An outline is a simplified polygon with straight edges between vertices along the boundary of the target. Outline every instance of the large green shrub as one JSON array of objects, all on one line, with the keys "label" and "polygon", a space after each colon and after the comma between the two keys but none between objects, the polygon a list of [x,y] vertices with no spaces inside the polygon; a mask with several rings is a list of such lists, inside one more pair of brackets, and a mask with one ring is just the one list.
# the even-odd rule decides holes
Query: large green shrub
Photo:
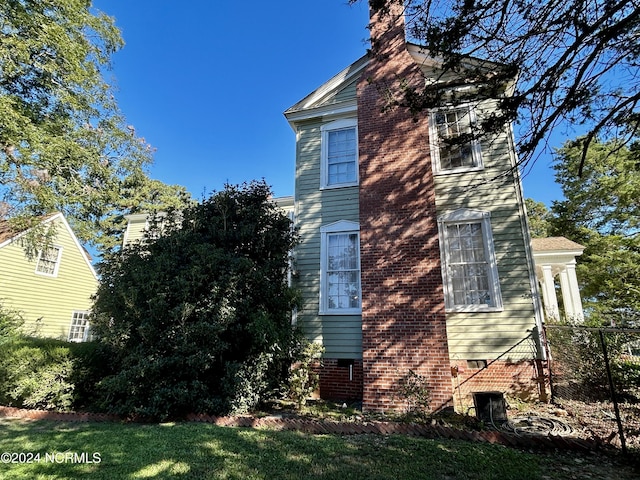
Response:
[{"label": "large green shrub", "polygon": [[209,199],[176,215],[170,213],[153,227],[149,237],[156,240],[126,248],[121,252],[106,257],[100,267],[102,281],[97,293],[92,320],[93,330],[104,345],[111,349],[119,370],[100,382],[104,408],[120,414],[156,418],[178,417],[191,412],[227,413],[251,408],[282,380],[294,333],[291,326],[291,312],[296,297],[286,283],[289,254],[295,242],[290,220],[270,201],[271,191],[263,181],[239,186],[229,186]]},{"label": "large green shrub", "polygon": [[20,333],[20,329],[24,322],[19,312],[14,311],[5,307],[0,302],[0,345],[5,342],[17,337]]},{"label": "large green shrub", "polygon": [[622,399],[627,399],[636,403],[640,400],[640,362],[635,359],[631,359],[622,357],[614,360],[611,366],[613,380],[617,395]]},{"label": "large green shrub", "polygon": [[324,351],[324,347],[320,344],[301,338],[296,346],[297,347],[294,351],[295,360],[291,368],[287,382],[287,397],[294,401],[298,408],[302,408],[313,393],[318,388],[319,382],[319,376],[314,368],[316,364],[320,359]]},{"label": "large green shrub", "polygon": [[99,379],[104,359],[95,360],[98,347],[95,343],[79,344],[52,339],[33,338],[16,335],[4,342],[0,351],[0,404],[11,406],[63,411],[75,410],[90,405],[96,381]]}]

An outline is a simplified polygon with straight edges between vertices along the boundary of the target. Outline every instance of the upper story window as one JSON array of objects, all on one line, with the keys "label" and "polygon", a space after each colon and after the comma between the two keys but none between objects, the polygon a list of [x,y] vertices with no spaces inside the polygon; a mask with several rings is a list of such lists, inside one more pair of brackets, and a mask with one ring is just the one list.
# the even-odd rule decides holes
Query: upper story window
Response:
[{"label": "upper story window", "polygon": [[57,246],[50,246],[40,251],[37,261],[35,272],[38,274],[52,276],[57,276],[62,250],[62,248]]},{"label": "upper story window", "polygon": [[321,126],[322,137],[321,156],[321,188],[327,188],[358,185],[358,154],[357,123],[356,119],[341,119]]},{"label": "upper story window", "polygon": [[490,311],[502,309],[502,303],[490,221],[490,214],[485,212],[461,209],[439,218],[439,229],[441,244],[446,309],[456,311]]},{"label": "upper story window", "polygon": [[360,259],[359,228],[358,223],[347,221],[340,221],[321,228],[321,275],[320,314],[361,314]]},{"label": "upper story window", "polygon": [[431,151],[435,173],[449,173],[482,169],[482,161],[479,141],[474,138],[473,131],[476,121],[475,110],[470,106],[440,109],[432,112],[430,116]]}]

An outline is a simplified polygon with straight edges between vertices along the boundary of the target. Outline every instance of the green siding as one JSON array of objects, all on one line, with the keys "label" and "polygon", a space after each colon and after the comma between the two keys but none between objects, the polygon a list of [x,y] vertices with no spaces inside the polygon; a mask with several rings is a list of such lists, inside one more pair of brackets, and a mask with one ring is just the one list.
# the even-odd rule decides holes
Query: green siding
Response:
[{"label": "green siding", "polygon": [[[341,220],[359,222],[359,208],[358,187],[348,187],[320,190],[321,121],[298,124],[298,133],[295,190],[296,219],[301,241],[296,250],[295,285],[302,292],[302,307],[298,310],[297,321],[311,340],[322,342],[325,348],[325,356],[329,358],[362,358],[361,315],[319,315],[320,271],[320,227]],[[349,95],[355,96],[355,86]]]},{"label": "green siding", "polygon": [[332,103],[339,103],[343,101],[347,101],[352,100],[356,98],[356,89],[358,78],[355,78],[352,82],[348,84],[343,88],[337,91]]},{"label": "green siding", "polygon": [[[482,146],[484,170],[474,172],[438,175],[434,178],[438,215],[462,208],[490,211],[499,278],[504,309],[500,312],[446,313],[451,359],[490,359],[517,360],[534,356],[529,335],[535,324],[535,317],[523,230],[524,222],[519,204],[519,179],[513,175],[499,175],[512,167],[509,139],[505,134]],[[296,250],[295,285],[301,290],[303,303],[296,319],[309,338],[324,343],[326,357],[339,358],[362,358],[361,316],[319,316],[320,264],[320,227],[340,220],[359,221],[359,187],[349,187],[324,190],[320,188],[321,126],[334,118],[298,121],[295,125],[297,135],[295,193],[296,222],[302,241]],[[324,98],[320,103],[327,105],[338,105],[342,102],[354,102],[357,80],[353,79]],[[477,112],[478,118],[495,107],[489,102],[478,104]]]},{"label": "green siding", "polygon": [[356,89],[358,78],[357,75],[352,81],[330,92],[317,103],[313,106],[326,105],[334,105],[339,104],[346,101],[354,100],[356,97]]},{"label": "green siding", "polygon": [[92,306],[91,296],[96,292],[98,282],[90,266],[86,263],[84,255],[62,222],[57,222],[57,236],[52,244],[63,247],[57,277],[46,276],[35,273],[37,259],[30,260],[26,258],[23,248],[17,243],[11,243],[0,248],[0,298],[4,306],[20,312],[25,321],[24,328],[25,333],[67,340],[73,311],[90,311]]},{"label": "green siding", "polygon": [[[523,220],[518,202],[518,177],[512,174],[500,175],[512,167],[508,137],[504,134],[481,146],[484,169],[480,171],[435,175],[436,199],[438,215],[464,208],[487,211],[491,212],[491,224],[504,310],[500,312],[447,312],[447,330],[451,359],[488,359],[517,360],[535,357],[528,339],[535,324],[535,317],[523,230]],[[477,112],[479,118],[482,111],[490,111],[491,103],[479,105]]]}]

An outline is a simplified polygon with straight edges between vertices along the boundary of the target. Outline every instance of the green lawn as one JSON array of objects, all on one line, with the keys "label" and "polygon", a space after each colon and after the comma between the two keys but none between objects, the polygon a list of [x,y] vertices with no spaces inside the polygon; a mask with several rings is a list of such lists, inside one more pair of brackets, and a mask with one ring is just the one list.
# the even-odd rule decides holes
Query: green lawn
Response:
[{"label": "green lawn", "polygon": [[[11,419],[0,419],[0,452],[40,453],[40,461],[29,463],[0,463],[0,479],[147,479],[183,478],[206,479],[361,479],[365,480],[386,479],[402,480],[407,479],[483,479],[595,479],[610,478],[620,480],[639,478],[630,470],[601,457],[591,459],[570,454],[564,456],[523,452],[501,446],[457,441],[432,440],[398,436],[351,436],[311,435],[293,432],[218,427],[206,424],[187,423],[152,425],[106,423],[81,424]],[[75,463],[87,459],[93,462]]]}]

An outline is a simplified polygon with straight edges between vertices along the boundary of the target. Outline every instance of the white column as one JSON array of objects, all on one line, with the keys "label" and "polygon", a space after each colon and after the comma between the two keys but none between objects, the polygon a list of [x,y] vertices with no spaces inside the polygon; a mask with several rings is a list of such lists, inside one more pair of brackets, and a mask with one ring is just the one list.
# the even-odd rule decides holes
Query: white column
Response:
[{"label": "white column", "polygon": [[563,268],[559,273],[560,286],[561,288],[565,319],[570,320],[575,320],[575,312],[573,306],[573,300],[571,296],[571,290],[570,283],[568,275],[566,268]]},{"label": "white column", "polygon": [[554,279],[551,265],[542,265],[543,278],[542,281],[543,298],[545,310],[545,313],[548,319],[559,319],[559,312],[557,298],[555,291]]},{"label": "white column", "polygon": [[[575,262],[573,263],[567,264],[566,268],[568,283],[569,290],[569,294],[571,299],[573,314],[576,321],[582,321],[584,317],[581,299],[577,277],[576,275]],[[564,297],[564,291],[563,294]]]}]

